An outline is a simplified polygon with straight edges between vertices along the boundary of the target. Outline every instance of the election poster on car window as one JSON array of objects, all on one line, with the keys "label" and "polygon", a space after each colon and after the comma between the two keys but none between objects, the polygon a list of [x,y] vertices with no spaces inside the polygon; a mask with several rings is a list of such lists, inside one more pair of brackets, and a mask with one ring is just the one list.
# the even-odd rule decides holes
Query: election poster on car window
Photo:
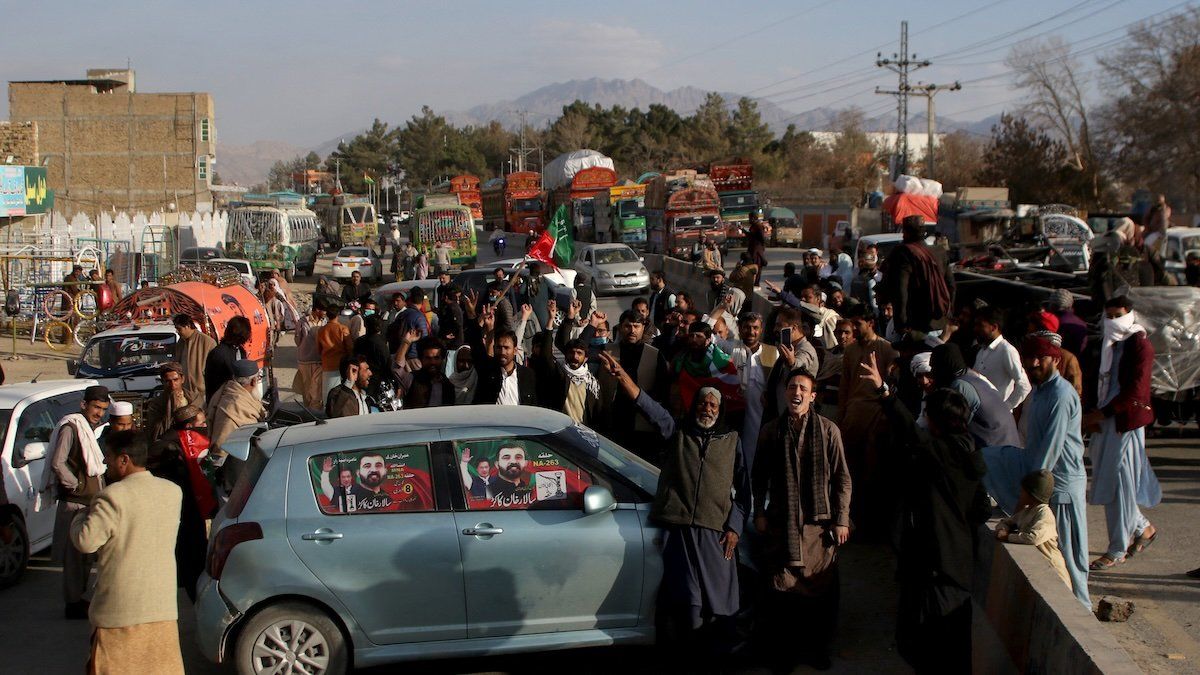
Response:
[{"label": "election poster on car window", "polygon": [[481,441],[460,441],[457,445],[460,472],[468,507],[474,510],[554,508],[580,508],[582,492],[593,483],[590,475],[556,452],[537,442],[519,439],[501,439]]},{"label": "election poster on car window", "polygon": [[330,515],[433,510],[435,506],[432,490],[428,449],[422,445],[318,455],[309,460],[310,475],[319,505],[323,513]]}]

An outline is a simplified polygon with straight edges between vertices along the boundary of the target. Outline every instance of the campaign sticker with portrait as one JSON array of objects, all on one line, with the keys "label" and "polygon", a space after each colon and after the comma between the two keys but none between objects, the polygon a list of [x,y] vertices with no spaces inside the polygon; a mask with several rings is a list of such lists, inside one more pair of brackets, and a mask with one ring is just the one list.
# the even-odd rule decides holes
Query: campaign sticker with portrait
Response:
[{"label": "campaign sticker with portrait", "polygon": [[582,503],[582,492],[593,483],[590,475],[551,449],[535,441],[520,439],[502,439],[457,443],[457,449],[460,461],[460,472],[468,506],[472,510],[553,508],[579,508]]},{"label": "campaign sticker with portrait", "polygon": [[426,511],[435,509],[430,472],[428,446],[419,445],[319,455],[309,459],[310,474],[321,511],[328,515],[408,511]]}]

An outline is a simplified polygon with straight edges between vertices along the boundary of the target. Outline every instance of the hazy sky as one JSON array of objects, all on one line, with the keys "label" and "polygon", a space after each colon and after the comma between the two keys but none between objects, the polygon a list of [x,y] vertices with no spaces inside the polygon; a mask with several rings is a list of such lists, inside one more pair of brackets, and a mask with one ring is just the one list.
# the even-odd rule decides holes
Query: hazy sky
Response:
[{"label": "hazy sky", "polygon": [[[872,93],[876,85],[895,87],[895,76],[874,66],[875,51],[897,51],[900,19],[910,21],[910,51],[935,62],[913,79],[941,83],[963,80],[965,90],[938,96],[938,114],[968,120],[994,115],[1015,99],[1003,62],[1013,42],[1037,36],[1060,35],[1079,49],[1084,72],[1095,70],[1095,56],[1119,45],[1128,24],[1196,4],[1163,0],[961,0],[947,1],[807,0],[648,2],[542,2],[533,0],[434,2],[118,2],[61,3],[0,0],[0,16],[22,18],[0,26],[2,80],[81,78],[88,67],[116,67],[132,61],[139,91],[208,91],[215,96],[219,139],[232,143],[274,139],[309,147],[367,125],[373,117],[399,123],[427,104],[437,110],[457,110],[516,97],[547,84],[574,78],[640,78],[664,90],[686,85],[767,97],[791,111],[856,104],[875,114],[894,104]],[[8,104],[3,97],[0,118],[8,118]]]}]

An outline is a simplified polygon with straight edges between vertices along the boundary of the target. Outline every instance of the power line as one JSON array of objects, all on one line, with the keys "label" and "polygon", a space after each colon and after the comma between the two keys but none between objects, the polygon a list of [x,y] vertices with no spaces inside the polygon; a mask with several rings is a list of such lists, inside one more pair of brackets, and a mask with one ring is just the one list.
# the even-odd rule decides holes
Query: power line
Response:
[{"label": "power line", "polygon": [[726,39],[718,45],[680,57],[650,70],[644,71],[642,75],[652,73],[701,55],[709,54],[716,50],[729,46],[737,41],[754,35],[758,33],[795,19],[839,1],[840,0],[825,0],[803,10],[760,27]]},{"label": "power line", "polygon": [[907,136],[908,98],[912,90],[909,84],[909,76],[911,72],[931,65],[929,60],[918,61],[908,50],[908,21],[901,21],[900,51],[889,59],[877,58],[876,65],[897,73],[899,81],[897,90],[882,90],[877,88],[875,93],[879,94],[895,96],[897,100],[898,117],[897,130],[897,153],[892,177],[907,172],[908,148]]}]

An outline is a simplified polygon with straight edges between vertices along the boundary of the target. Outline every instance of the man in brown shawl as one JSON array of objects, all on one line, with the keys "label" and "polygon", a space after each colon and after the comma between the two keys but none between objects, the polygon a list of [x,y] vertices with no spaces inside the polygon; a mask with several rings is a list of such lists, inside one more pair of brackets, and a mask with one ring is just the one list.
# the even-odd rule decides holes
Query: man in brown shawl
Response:
[{"label": "man in brown shawl", "polygon": [[183,366],[184,386],[183,392],[188,401],[202,401],[207,400],[204,374],[207,357],[216,344],[213,338],[197,329],[191,317],[181,312],[173,317],[173,323],[179,335],[175,348],[175,361]]},{"label": "man in brown shawl", "polygon": [[210,451],[216,459],[223,460],[223,482],[227,490],[233,485],[241,468],[241,460],[230,457],[219,447],[237,427],[260,421],[265,418],[265,410],[262,401],[255,393],[259,378],[257,362],[243,358],[234,364],[235,379],[226,382],[213,396],[205,413],[209,423]]},{"label": "man in brown shawl", "polygon": [[[814,411],[815,381],[812,374],[795,368],[786,380],[786,413],[763,426],[752,471],[755,531],[763,537],[758,559],[768,587],[764,599],[762,627],[772,633],[763,643],[777,647],[777,659],[801,659],[820,670],[830,668],[829,649],[836,625],[840,592],[836,563],[836,548],[847,541],[850,531],[851,480],[837,426]],[[779,663],[790,670],[794,663]]]}]

